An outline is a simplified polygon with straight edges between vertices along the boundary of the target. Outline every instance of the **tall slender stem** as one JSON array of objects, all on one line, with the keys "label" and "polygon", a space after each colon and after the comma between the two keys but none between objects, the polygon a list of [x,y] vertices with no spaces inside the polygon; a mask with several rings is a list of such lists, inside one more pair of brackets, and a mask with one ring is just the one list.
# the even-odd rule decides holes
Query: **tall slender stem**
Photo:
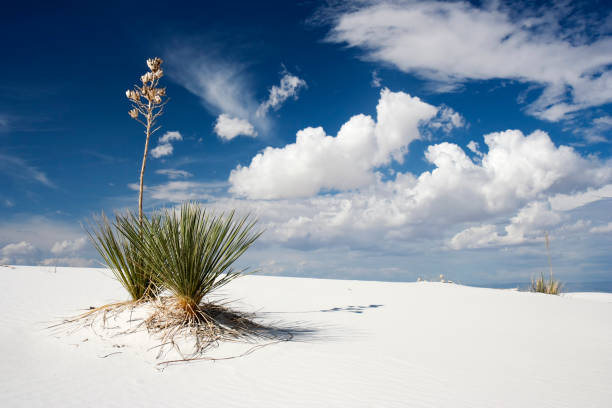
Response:
[{"label": "tall slender stem", "polygon": [[[156,119],[163,113],[163,109],[166,103],[163,99],[166,95],[166,88],[157,88],[160,79],[163,75],[163,70],[161,69],[162,59],[156,58],[146,60],[150,71],[141,76],[142,86],[135,85],[133,90],[126,90],[126,96],[132,103],[132,109],[128,112],[131,118],[145,126],[146,139],[140,175],[138,209],[139,222],[141,229],[143,222],[143,210],[144,176],[148,154],[148,148],[151,135],[157,131],[160,127],[156,127]],[[140,119],[140,115],[146,118],[146,123]],[[146,105],[143,100],[147,101]]]},{"label": "tall slender stem", "polygon": [[545,237],[547,253],[548,261],[550,272],[550,278],[552,284],[553,276],[552,265],[551,261],[550,250],[549,235],[547,231],[545,233]]},{"label": "tall slender stem", "polygon": [[151,131],[151,121],[152,117],[151,110],[151,102],[149,102],[147,114],[146,139],[144,152],[141,170],[140,177],[139,200],[139,222],[141,227],[143,220],[143,215],[142,206],[144,185],[143,183],[147,157],[148,151],[148,147]]}]

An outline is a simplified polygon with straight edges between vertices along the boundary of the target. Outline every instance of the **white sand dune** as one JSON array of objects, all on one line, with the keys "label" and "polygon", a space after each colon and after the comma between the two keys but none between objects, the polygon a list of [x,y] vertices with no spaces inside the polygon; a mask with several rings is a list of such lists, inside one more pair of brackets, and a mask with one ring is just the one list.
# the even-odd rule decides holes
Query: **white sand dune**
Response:
[{"label": "white sand dune", "polygon": [[[250,276],[236,280],[222,290],[227,298],[238,299],[240,309],[260,312],[265,321],[283,321],[311,331],[291,341],[269,345],[241,358],[219,361],[203,361],[157,369],[154,351],[147,351],[148,337],[143,334],[103,339],[87,328],[71,335],[59,336],[44,328],[51,322],[86,308],[126,298],[122,288],[102,269],[27,267],[0,267],[0,344],[3,354],[0,363],[0,407],[15,407],[325,407],[612,407],[612,294],[588,294],[555,296],[436,283],[393,283]],[[231,356],[246,350],[241,344],[223,344],[210,355]]]}]

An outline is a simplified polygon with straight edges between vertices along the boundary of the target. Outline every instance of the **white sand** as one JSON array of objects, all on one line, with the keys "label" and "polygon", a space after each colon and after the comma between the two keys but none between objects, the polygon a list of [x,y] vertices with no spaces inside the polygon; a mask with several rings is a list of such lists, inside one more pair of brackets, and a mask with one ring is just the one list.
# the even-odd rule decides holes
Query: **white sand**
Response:
[{"label": "white sand", "polygon": [[[9,407],[373,407],[612,407],[612,294],[589,294],[554,296],[435,283],[390,283],[251,276],[239,279],[223,290],[227,297],[240,299],[239,308],[265,312],[266,319],[296,322],[317,332],[298,341],[274,344],[237,359],[213,362],[207,361],[156,369],[154,352],[147,351],[147,336],[102,340],[88,329],[59,339],[44,328],[49,322],[110,301],[126,299],[121,287],[102,269],[29,267],[0,268],[0,347],[3,352],[0,373],[0,406]],[[243,346],[224,344],[212,354],[220,357],[241,351]]]}]

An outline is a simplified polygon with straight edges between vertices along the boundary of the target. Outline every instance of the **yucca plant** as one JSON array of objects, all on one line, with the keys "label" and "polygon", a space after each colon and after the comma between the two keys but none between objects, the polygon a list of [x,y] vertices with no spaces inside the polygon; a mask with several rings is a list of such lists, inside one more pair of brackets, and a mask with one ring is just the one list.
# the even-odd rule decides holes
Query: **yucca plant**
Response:
[{"label": "yucca plant", "polygon": [[531,281],[530,291],[534,292],[557,295],[560,293],[563,285],[560,281],[554,279],[553,275],[551,259],[550,254],[550,244],[548,232],[545,232],[545,241],[547,253],[548,262],[550,271],[550,276],[549,281],[545,280],[544,276],[542,272],[540,273],[540,277],[536,279],[532,278]]},{"label": "yucca plant", "polygon": [[234,211],[226,215],[213,213],[194,203],[185,203],[178,209],[166,209],[161,216],[160,224],[156,225],[145,218],[141,228],[135,222],[135,215],[119,219],[117,226],[132,243],[140,249],[148,269],[156,271],[158,283],[170,292],[176,300],[177,307],[194,317],[199,313],[202,302],[205,296],[243,274],[247,270],[233,270],[232,265],[253,243],[262,233],[254,229],[256,221],[249,216],[236,217]]},{"label": "yucca plant", "polygon": [[[157,286],[151,271],[144,262],[141,252],[142,245],[137,245],[127,238],[110,221],[103,213],[100,218],[96,220],[86,229],[91,241],[98,252],[102,257],[118,281],[130,295],[132,301],[138,301],[153,297],[158,293]],[[160,223],[155,220],[148,223],[152,229]],[[115,219],[122,219],[118,214]]]},{"label": "yucca plant", "polygon": [[549,280],[545,280],[543,273],[540,273],[540,277],[536,279],[532,278],[531,282],[530,291],[534,292],[557,295],[561,292],[562,286],[559,280],[555,280],[551,277]]}]

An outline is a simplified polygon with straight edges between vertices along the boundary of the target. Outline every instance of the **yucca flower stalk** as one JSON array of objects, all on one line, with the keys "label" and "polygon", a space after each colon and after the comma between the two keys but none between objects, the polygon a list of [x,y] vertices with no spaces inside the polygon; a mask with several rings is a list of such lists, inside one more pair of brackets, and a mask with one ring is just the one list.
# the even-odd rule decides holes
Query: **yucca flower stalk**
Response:
[{"label": "yucca flower stalk", "polygon": [[160,284],[173,295],[179,308],[191,316],[197,316],[200,311],[200,307],[205,296],[243,274],[247,269],[233,270],[232,265],[253,243],[263,233],[253,230],[257,221],[248,216],[236,217],[234,211],[227,214],[215,214],[194,203],[185,203],[179,209],[166,209],[161,217],[161,224],[157,226],[145,217],[140,229],[135,226],[133,220],[134,216],[119,218],[117,227],[140,251],[148,268],[155,271]]},{"label": "yucca flower stalk", "polygon": [[146,61],[150,71],[141,76],[141,86],[135,85],[133,90],[126,90],[126,97],[132,102],[132,109],[127,113],[135,120],[142,124],[145,128],[144,132],[146,136],[145,145],[140,175],[138,213],[140,225],[143,221],[143,214],[142,207],[144,183],[144,175],[146,166],[150,136],[162,127],[157,125],[157,119],[164,113],[164,107],[168,101],[166,98],[166,88],[158,88],[159,81],[163,76],[163,71],[161,67],[163,60],[157,57]]}]

